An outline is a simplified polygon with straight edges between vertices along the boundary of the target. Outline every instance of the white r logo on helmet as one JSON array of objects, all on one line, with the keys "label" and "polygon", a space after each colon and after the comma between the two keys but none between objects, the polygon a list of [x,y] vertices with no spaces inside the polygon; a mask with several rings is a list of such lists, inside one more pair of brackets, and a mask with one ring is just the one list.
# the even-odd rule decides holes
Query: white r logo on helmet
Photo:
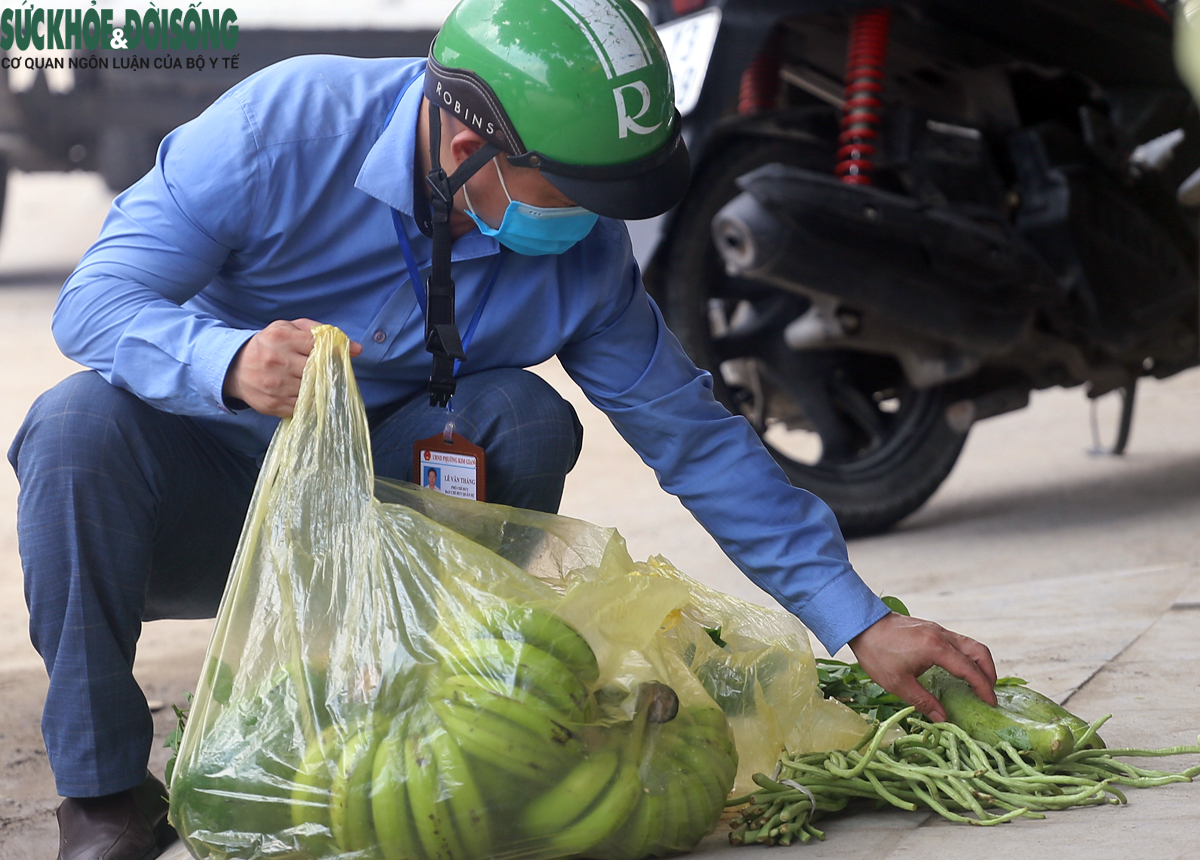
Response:
[{"label": "white r logo on helmet", "polygon": [[[648,85],[640,80],[614,88],[613,92],[616,103],[618,120],[619,138],[623,139],[627,137],[629,132],[641,135],[651,134],[661,126],[661,122],[649,127],[641,125],[636,121],[649,111],[651,100]],[[631,116],[627,105],[625,91],[630,89],[636,90],[639,94],[641,99],[640,109]]]}]

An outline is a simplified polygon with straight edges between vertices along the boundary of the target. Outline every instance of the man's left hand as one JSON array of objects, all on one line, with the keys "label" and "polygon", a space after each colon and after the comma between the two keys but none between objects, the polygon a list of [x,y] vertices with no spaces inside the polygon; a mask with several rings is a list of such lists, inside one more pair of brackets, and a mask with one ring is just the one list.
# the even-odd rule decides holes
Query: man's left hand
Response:
[{"label": "man's left hand", "polygon": [[849,644],[862,667],[880,686],[912,705],[935,721],[945,721],[946,715],[941,703],[918,682],[918,676],[936,664],[968,682],[978,697],[990,705],[997,704],[994,689],[997,673],[989,649],[975,640],[944,628],[933,622],[905,616],[892,612],[851,640]]}]

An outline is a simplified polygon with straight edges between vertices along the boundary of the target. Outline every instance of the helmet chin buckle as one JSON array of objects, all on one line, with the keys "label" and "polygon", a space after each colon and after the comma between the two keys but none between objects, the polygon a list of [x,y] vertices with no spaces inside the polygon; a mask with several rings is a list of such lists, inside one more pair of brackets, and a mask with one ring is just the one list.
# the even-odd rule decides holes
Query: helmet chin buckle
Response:
[{"label": "helmet chin buckle", "polygon": [[447,406],[456,389],[455,362],[467,359],[455,318],[455,285],[450,275],[452,238],[449,224],[455,193],[476,172],[500,151],[494,144],[487,143],[459,165],[452,176],[447,175],[440,162],[441,134],[440,108],[430,101],[429,114],[429,141],[430,167],[426,180],[431,190],[430,207],[433,230],[433,248],[431,272],[426,287],[428,297],[426,315],[426,349],[432,356],[432,368],[428,386],[431,407]]},{"label": "helmet chin buckle", "polygon": [[427,351],[436,356],[454,358],[462,361],[467,359],[456,324],[437,324],[432,326],[427,335],[426,344]]}]

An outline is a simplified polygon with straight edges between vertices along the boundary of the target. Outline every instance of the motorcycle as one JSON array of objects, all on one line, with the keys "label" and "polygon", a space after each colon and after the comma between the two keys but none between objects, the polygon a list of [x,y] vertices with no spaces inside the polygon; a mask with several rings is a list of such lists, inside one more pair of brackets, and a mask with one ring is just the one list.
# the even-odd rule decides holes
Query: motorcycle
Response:
[{"label": "motorcycle", "polygon": [[657,0],[648,6],[671,60],[695,171],[688,196],[666,220],[645,277],[671,328],[698,365],[712,372],[716,397],[749,420],[790,479],[828,502],[848,537],[883,532],[924,503],[950,473],[974,422],[1025,407],[1034,390],[1082,385],[1091,399],[1116,391],[1123,401],[1114,454],[1127,445],[1138,378],[1164,378],[1200,363],[1197,214],[1200,197],[1200,117],[1172,62],[1172,5],[1142,0]]}]

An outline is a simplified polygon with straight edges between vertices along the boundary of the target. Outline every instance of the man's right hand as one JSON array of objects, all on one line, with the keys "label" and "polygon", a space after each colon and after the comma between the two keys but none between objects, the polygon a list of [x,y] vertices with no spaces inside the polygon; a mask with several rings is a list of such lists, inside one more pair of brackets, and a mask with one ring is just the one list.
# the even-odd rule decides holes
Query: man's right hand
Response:
[{"label": "man's right hand", "polygon": [[[297,400],[303,369],[314,344],[312,328],[321,324],[311,319],[298,319],[291,321],[275,321],[254,335],[237,353],[227,372],[223,390],[224,397],[240,400],[259,413],[282,418],[291,417]],[[361,344],[350,342],[350,356],[361,354]]]}]

